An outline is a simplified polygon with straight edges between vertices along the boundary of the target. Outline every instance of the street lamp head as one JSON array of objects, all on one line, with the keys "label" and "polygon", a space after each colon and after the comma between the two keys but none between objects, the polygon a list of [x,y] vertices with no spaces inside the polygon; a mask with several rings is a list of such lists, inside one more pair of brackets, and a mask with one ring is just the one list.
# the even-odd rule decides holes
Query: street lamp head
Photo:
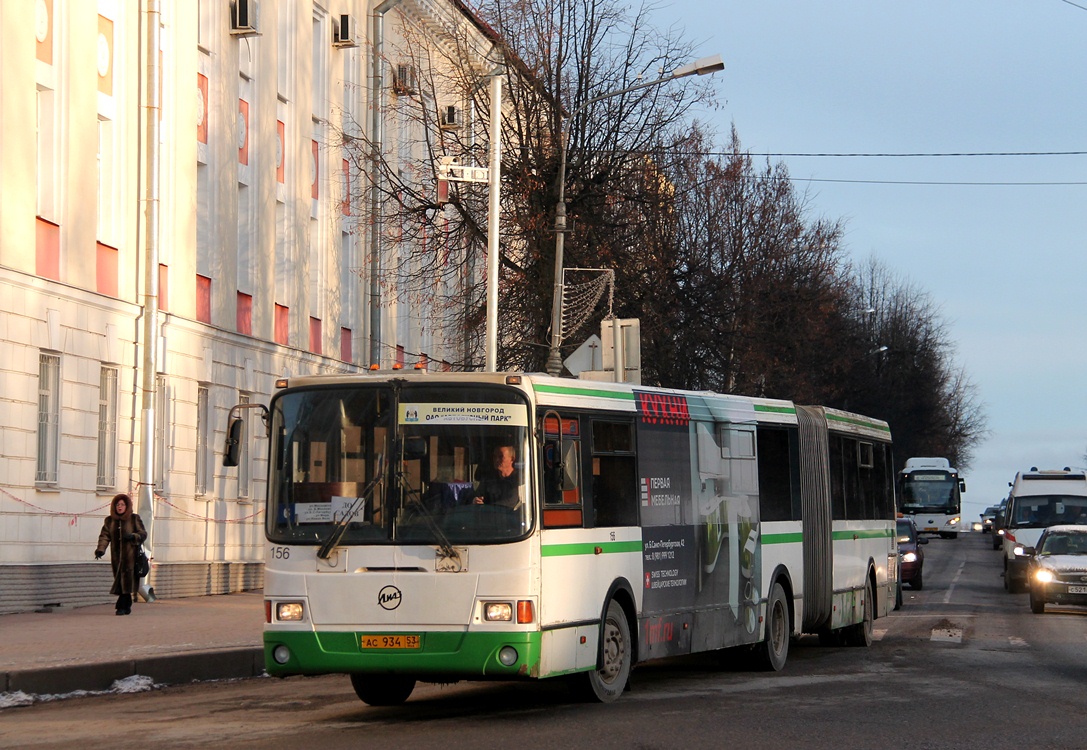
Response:
[{"label": "street lamp head", "polygon": [[703,75],[723,70],[725,66],[720,55],[713,55],[711,56],[702,58],[677,68],[672,74],[672,78],[678,78],[696,74]]}]

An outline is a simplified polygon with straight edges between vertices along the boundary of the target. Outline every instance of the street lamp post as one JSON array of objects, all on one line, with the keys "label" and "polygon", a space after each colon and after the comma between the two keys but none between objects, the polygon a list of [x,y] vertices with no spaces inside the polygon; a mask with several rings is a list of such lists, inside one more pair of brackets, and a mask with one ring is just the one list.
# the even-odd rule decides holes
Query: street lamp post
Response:
[{"label": "street lamp post", "polygon": [[616,90],[588,99],[568,116],[563,124],[560,137],[560,164],[557,182],[558,196],[555,212],[555,267],[549,359],[547,363],[547,373],[557,376],[561,373],[562,312],[564,235],[566,231],[565,180],[567,150],[570,124],[574,121],[575,117],[596,102],[630,92],[662,84],[675,79],[693,75],[702,75],[723,70],[725,65],[719,55],[712,55],[680,67],[665,77]]}]

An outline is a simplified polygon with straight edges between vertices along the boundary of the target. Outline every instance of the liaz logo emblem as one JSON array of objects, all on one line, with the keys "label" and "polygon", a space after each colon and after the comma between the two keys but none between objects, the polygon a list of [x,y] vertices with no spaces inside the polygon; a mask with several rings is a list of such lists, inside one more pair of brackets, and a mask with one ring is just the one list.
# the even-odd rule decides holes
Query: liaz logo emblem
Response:
[{"label": "liaz logo emblem", "polygon": [[395,586],[389,585],[384,587],[379,591],[378,598],[378,604],[383,608],[387,610],[395,610],[400,604],[402,600],[402,592]]}]

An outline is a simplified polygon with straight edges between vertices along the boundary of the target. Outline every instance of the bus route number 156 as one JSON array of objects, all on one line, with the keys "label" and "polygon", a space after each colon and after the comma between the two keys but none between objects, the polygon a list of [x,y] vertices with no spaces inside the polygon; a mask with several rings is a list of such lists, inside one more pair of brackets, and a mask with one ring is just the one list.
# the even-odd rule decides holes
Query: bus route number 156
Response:
[{"label": "bus route number 156", "polygon": [[283,560],[289,559],[290,555],[290,548],[283,546],[274,546],[270,548],[270,559]]}]

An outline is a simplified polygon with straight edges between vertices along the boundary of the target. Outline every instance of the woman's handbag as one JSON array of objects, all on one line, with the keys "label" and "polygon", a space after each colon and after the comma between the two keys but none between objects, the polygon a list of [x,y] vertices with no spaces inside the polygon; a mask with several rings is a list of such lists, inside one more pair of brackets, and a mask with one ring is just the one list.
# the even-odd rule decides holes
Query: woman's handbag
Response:
[{"label": "woman's handbag", "polygon": [[142,578],[148,575],[150,570],[149,560],[141,544],[136,551],[134,561],[135,573],[137,578]]}]

